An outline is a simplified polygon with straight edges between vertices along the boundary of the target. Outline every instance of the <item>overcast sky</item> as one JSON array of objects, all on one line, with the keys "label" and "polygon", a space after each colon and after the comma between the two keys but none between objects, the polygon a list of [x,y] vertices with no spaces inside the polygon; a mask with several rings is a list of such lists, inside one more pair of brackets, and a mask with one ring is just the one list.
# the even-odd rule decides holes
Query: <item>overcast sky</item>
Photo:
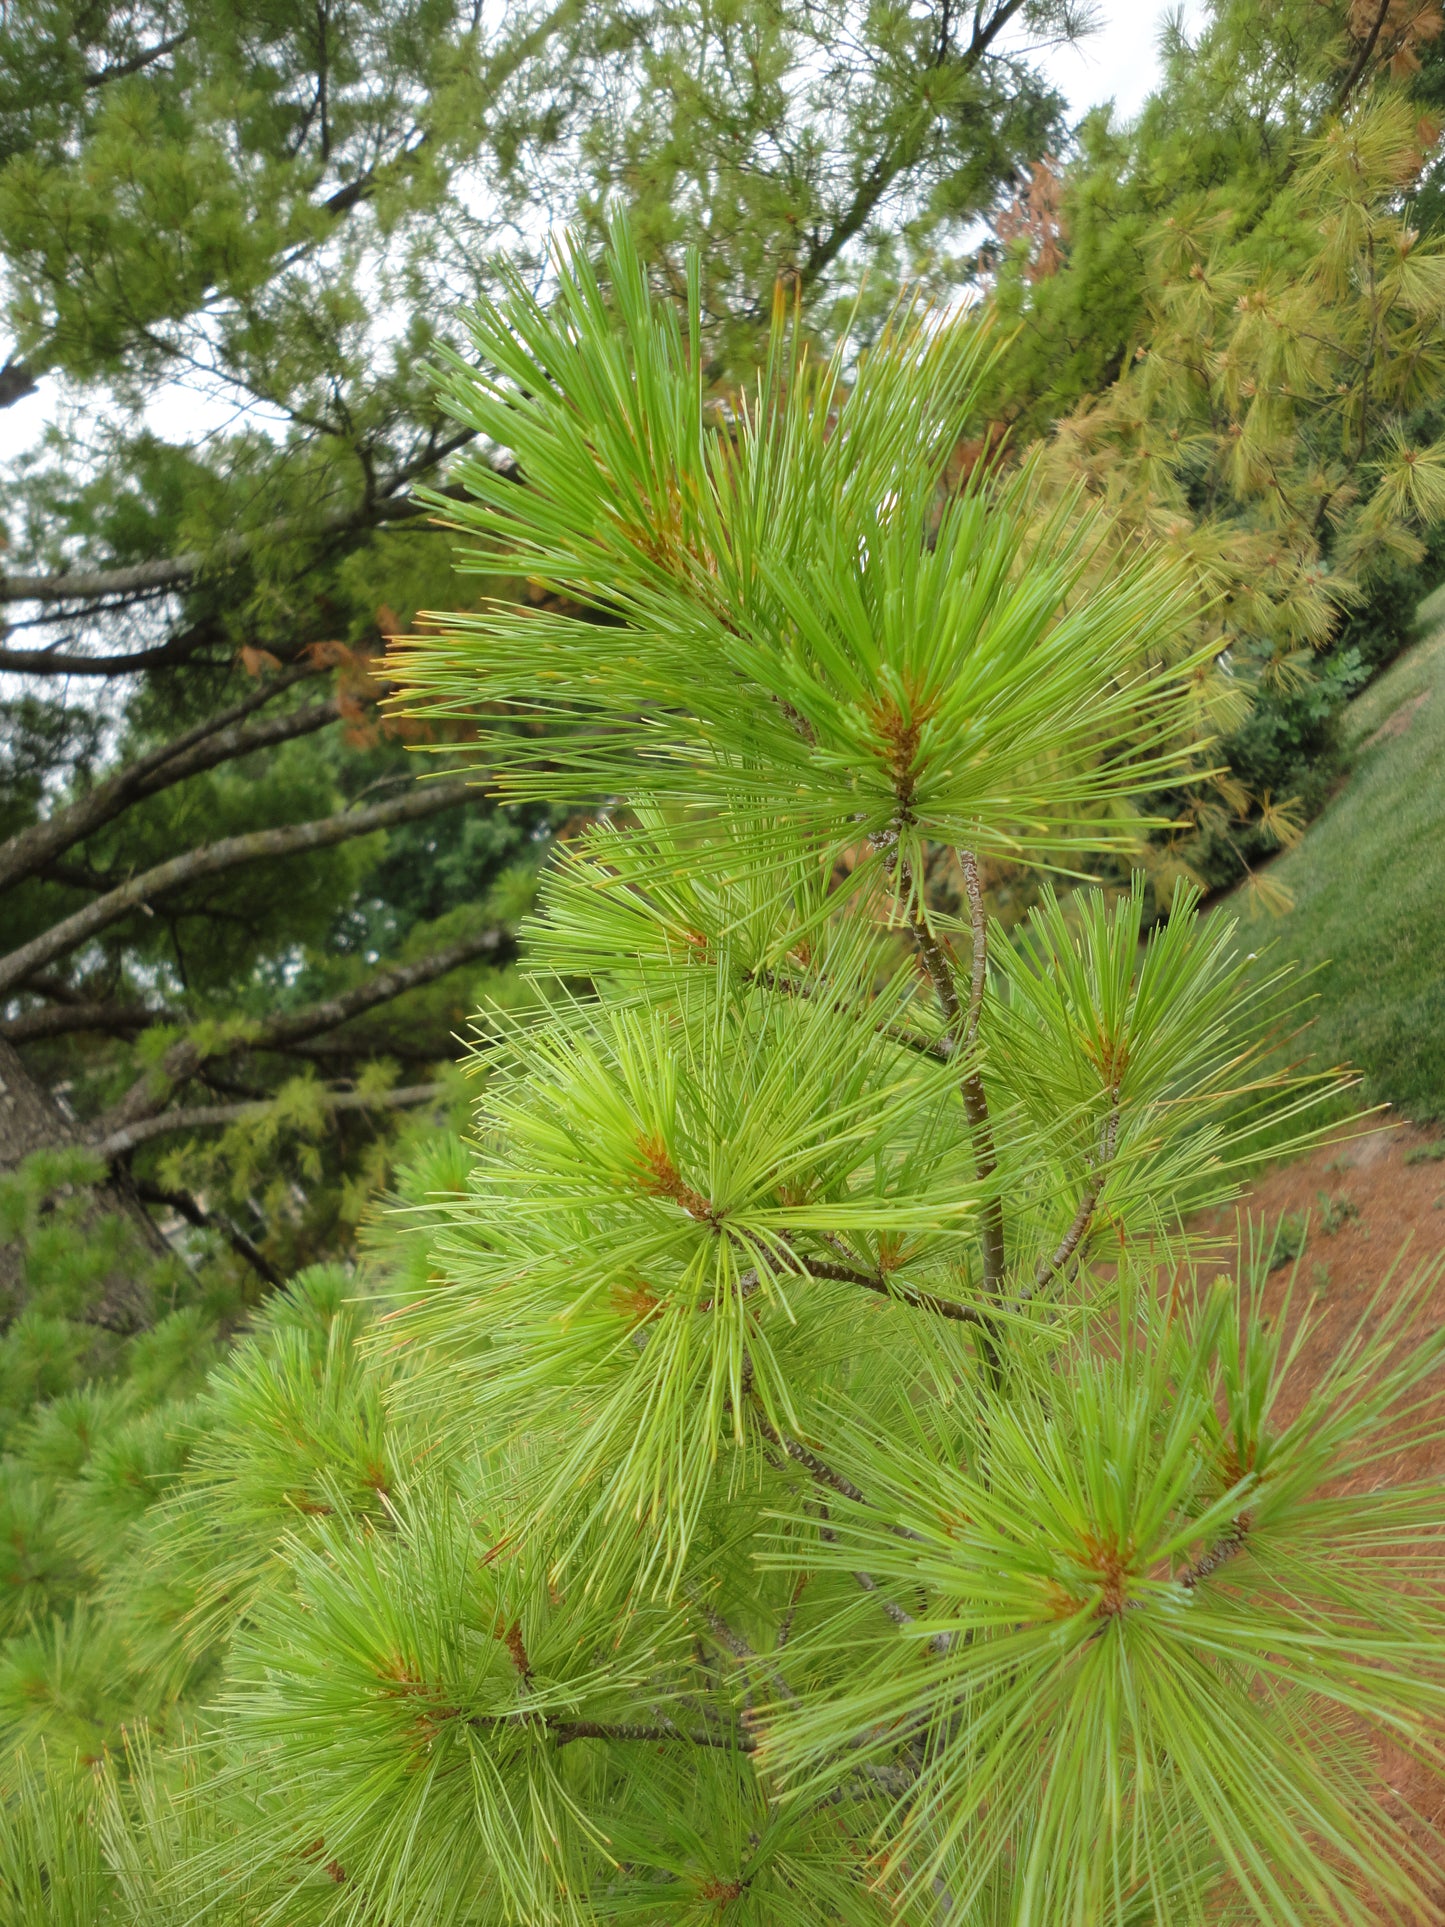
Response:
[{"label": "overcast sky", "polygon": [[1181,9],[1165,5],[1163,0],[1093,0],[1100,28],[1075,47],[1053,55],[1046,62],[1077,118],[1092,107],[1112,99],[1122,118],[1131,117],[1143,104],[1159,75],[1158,43],[1165,13],[1182,9],[1186,30],[1192,31],[1204,16],[1203,0],[1185,0]]}]

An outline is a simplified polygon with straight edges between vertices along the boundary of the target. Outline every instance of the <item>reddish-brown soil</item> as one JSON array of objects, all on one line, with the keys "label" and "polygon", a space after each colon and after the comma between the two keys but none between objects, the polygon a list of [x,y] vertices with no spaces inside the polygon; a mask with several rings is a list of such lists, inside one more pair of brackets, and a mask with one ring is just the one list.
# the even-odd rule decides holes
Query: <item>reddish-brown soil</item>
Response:
[{"label": "reddish-brown soil", "polygon": [[[1265,1172],[1239,1204],[1201,1219],[1202,1228],[1232,1237],[1238,1208],[1273,1228],[1284,1215],[1296,1219],[1308,1213],[1311,1223],[1294,1291],[1308,1293],[1317,1327],[1310,1351],[1321,1360],[1352,1326],[1368,1297],[1403,1250],[1407,1270],[1445,1252],[1445,1139],[1409,1125],[1367,1129]],[[1283,1280],[1288,1266],[1275,1275]]]},{"label": "reddish-brown soil", "polygon": [[[1394,1265],[1401,1280],[1445,1256],[1445,1138],[1409,1125],[1370,1129],[1265,1172],[1238,1206],[1207,1215],[1197,1226],[1234,1242],[1239,1210],[1272,1229],[1284,1215],[1295,1220],[1309,1214],[1308,1237],[1295,1265],[1285,1263],[1272,1272],[1266,1301],[1278,1308],[1289,1290],[1293,1313],[1307,1309],[1311,1327],[1292,1376],[1298,1398],[1339,1351]],[[1391,1747],[1378,1754],[1386,1779],[1407,1811],[1417,1816],[1418,1838],[1445,1831],[1445,1785],[1404,1754]],[[1405,1452],[1372,1470],[1369,1486],[1431,1478],[1440,1480],[1441,1516],[1445,1520],[1445,1437]],[[1428,1314],[1431,1324],[1445,1318],[1445,1269],[1435,1280]],[[1438,1903],[1445,1914],[1445,1856],[1436,1844],[1431,1853],[1442,1869]],[[1445,1385],[1437,1393],[1445,1418]]]}]

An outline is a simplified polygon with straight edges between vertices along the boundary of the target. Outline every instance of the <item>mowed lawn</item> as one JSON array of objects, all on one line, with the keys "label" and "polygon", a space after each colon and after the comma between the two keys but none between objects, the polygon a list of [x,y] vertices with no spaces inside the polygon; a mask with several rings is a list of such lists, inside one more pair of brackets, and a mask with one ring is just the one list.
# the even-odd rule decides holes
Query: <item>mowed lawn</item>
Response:
[{"label": "mowed lawn", "polygon": [[[1350,779],[1294,849],[1275,859],[1270,873],[1293,897],[1293,907],[1277,917],[1258,916],[1240,928],[1243,941],[1269,947],[1271,963],[1291,956],[1313,972],[1312,1025],[1302,1041],[1320,1064],[1351,1063],[1364,1075],[1358,1097],[1369,1103],[1389,1102],[1402,1116],[1418,1121],[1445,1118],[1445,591],[1444,587],[1420,606],[1422,639],[1350,706]],[[1221,908],[1238,911],[1239,897]]]}]

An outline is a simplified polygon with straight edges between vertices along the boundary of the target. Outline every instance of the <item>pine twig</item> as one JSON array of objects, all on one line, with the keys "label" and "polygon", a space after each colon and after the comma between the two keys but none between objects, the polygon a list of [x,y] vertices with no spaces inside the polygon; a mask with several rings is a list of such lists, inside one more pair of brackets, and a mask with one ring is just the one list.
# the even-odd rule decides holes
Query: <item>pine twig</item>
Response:
[{"label": "pine twig", "polygon": [[884,1273],[872,1273],[844,1264],[798,1256],[796,1260],[808,1276],[818,1279],[850,1283],[887,1298],[956,1322],[965,1323],[992,1330],[996,1322],[979,1309],[906,1285],[895,1283]]}]

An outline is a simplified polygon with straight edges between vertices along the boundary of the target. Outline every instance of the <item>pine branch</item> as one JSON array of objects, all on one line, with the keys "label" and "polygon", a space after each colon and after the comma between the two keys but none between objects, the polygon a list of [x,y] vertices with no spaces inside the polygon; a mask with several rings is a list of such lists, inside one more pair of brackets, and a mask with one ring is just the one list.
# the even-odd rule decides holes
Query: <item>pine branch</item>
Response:
[{"label": "pine branch", "polygon": [[461,805],[475,793],[467,782],[453,781],[422,787],[407,797],[295,825],[241,834],[192,851],[149,869],[76,912],[0,960],[0,994],[20,985],[32,974],[147,903],[179,887],[247,863],[326,848],[355,837],[418,820]]},{"label": "pine branch", "polygon": [[411,963],[395,965],[330,998],[248,1027],[245,1031],[209,1045],[184,1037],[171,1046],[158,1065],[144,1073],[95,1127],[109,1135],[162,1111],[176,1088],[209,1062],[242,1052],[280,1050],[333,1029],[365,1011],[376,1008],[481,957],[503,958],[514,949],[511,933],[499,925],[456,942]]},{"label": "pine branch", "polygon": [[1250,1521],[1247,1513],[1236,1520],[1216,1544],[1201,1555],[1180,1578],[1179,1583],[1191,1591],[1216,1571],[1242,1549],[1249,1532]]},{"label": "pine branch", "polygon": [[[959,998],[951,961],[921,912],[909,916],[908,928],[942,1008],[946,1029],[956,1048],[975,1035],[986,976],[987,921],[976,863],[966,852],[963,870],[974,935],[971,996],[966,1011]],[[976,1174],[984,1186],[997,1172],[997,1158],[986,1093],[976,1060],[964,1071],[960,1086],[973,1145]],[[983,1287],[992,1296],[1001,1297],[1006,1271],[1006,1251],[1002,1199],[996,1194],[985,1198],[982,1214]],[[996,1378],[1001,1366],[994,1334],[985,1343],[985,1363]],[[906,901],[912,893],[912,879],[903,868],[897,882]]]},{"label": "pine branch", "polygon": [[1348,71],[1337,92],[1333,105],[1333,112],[1338,115],[1343,112],[1374,51],[1393,0],[1380,0],[1376,16],[1355,60]]},{"label": "pine branch", "polygon": [[34,393],[38,384],[38,375],[31,365],[22,360],[10,358],[0,367],[0,409],[7,408]]},{"label": "pine branch", "polygon": [[693,1588],[687,1588],[694,1604],[703,1617],[714,1637],[739,1663],[746,1679],[748,1666],[760,1667],[783,1699],[795,1703],[797,1696],[773,1663],[760,1655],[743,1634],[739,1633]]},{"label": "pine branch", "polygon": [[143,49],[123,61],[115,62],[100,70],[87,72],[84,77],[84,85],[87,90],[98,89],[117,79],[129,77],[146,69],[176,50],[192,37],[193,29],[187,27],[164,39],[152,48]]},{"label": "pine branch", "polygon": [[[39,649],[21,650],[0,648],[0,672],[37,676],[113,678],[147,673],[190,663],[209,645],[221,644],[230,655],[229,644],[214,624],[199,623],[166,638],[164,642],[139,649],[105,655],[69,654],[57,643]],[[92,619],[107,612],[106,604],[96,604],[85,612]],[[52,622],[62,618],[42,617],[37,621]]]},{"label": "pine branch", "polygon": [[65,808],[0,843],[0,890],[39,873],[53,859],[138,802],[196,774],[251,753],[315,732],[335,720],[340,713],[336,699],[290,712],[246,729],[239,727],[245,718],[297,683],[323,673],[309,666],[292,668],[268,680],[267,685],[176,738],[147,752]]},{"label": "pine branch", "polygon": [[[157,1137],[182,1132],[225,1127],[267,1114],[275,1101],[269,1098],[216,1105],[188,1107],[149,1118],[91,1141],[89,1148],[110,1163]],[[370,1094],[355,1091],[320,1093],[327,1114],[403,1108],[429,1103],[444,1093],[447,1087],[442,1081]]]},{"label": "pine branch", "polygon": [[[902,1025],[886,1022],[871,1025],[876,1034],[919,1054],[930,1056],[940,1061],[948,1061],[954,1052],[949,1039],[931,1039]],[[746,981],[774,991],[779,994],[793,996],[806,1000],[817,999],[818,986],[784,976],[765,966],[745,974]],[[846,999],[837,998],[828,1006],[833,1012],[867,1021]]]},{"label": "pine branch", "polygon": [[[847,209],[841,213],[825,235],[815,239],[796,275],[798,286],[805,292],[826,272],[848,244],[860,234],[891,187],[918,156],[917,134],[911,132],[881,153],[860,182]],[[951,59],[960,72],[971,72],[981,63],[1004,28],[1023,8],[1027,0],[1005,0],[986,21],[981,6],[975,9],[970,44]],[[951,51],[945,24],[931,64],[938,68],[949,62]]]},{"label": "pine branch", "polygon": [[11,1019],[0,1019],[0,1035],[13,1043],[87,1032],[107,1032],[128,1037],[157,1023],[176,1021],[176,1014],[142,1005],[84,1001],[29,1010]]},{"label": "pine branch", "polygon": [[[616,1742],[681,1742],[695,1747],[750,1753],[756,1750],[758,1742],[752,1735],[736,1729],[725,1732],[681,1728],[668,1721],[654,1725],[622,1724],[588,1721],[560,1721],[546,1719],[543,1723],[548,1734],[559,1746],[590,1738]],[[489,1723],[506,1724],[511,1722],[498,1721]]]},{"label": "pine branch", "polygon": [[1119,1121],[1119,1100],[1117,1089],[1111,1093],[1110,1108],[1101,1134],[1097,1167],[1082,1195],[1073,1220],[1053,1253],[1041,1258],[1036,1268],[1033,1282],[1028,1291],[1020,1295],[1020,1302],[1026,1302],[1069,1263],[1091,1226],[1116,1147]]},{"label": "pine branch", "polygon": [[813,1479],[860,1505],[867,1503],[861,1491],[845,1476],[828,1465],[802,1443],[779,1432],[773,1425],[756,1394],[752,1394],[754,1415],[764,1436],[807,1470]]}]

